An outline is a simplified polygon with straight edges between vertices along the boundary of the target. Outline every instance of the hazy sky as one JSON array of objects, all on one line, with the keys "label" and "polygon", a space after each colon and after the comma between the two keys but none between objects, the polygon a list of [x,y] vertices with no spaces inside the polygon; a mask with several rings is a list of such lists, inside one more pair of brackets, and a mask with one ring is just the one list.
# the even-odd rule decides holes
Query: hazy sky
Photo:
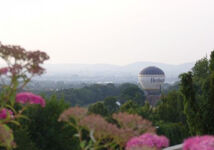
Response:
[{"label": "hazy sky", "polygon": [[99,63],[118,64],[122,65],[138,61],[151,61],[175,64],[194,61],[210,53],[214,48],[214,0],[0,0],[0,40],[4,44],[18,44],[27,49],[33,50],[38,49],[45,51],[50,55],[51,59],[48,63]]}]

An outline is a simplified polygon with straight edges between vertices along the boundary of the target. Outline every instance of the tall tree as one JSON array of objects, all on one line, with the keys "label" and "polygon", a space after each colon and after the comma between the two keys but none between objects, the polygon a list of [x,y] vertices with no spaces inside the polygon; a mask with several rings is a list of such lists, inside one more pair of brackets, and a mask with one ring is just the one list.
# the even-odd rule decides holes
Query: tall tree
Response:
[{"label": "tall tree", "polygon": [[184,96],[184,110],[187,120],[187,121],[190,131],[191,134],[214,134],[214,128],[213,124],[214,120],[214,70],[214,51],[212,51],[210,56],[210,60],[203,59],[199,61],[197,61],[195,66],[193,68],[193,73],[191,72],[185,73],[180,76],[181,80],[181,90]]},{"label": "tall tree", "polygon": [[181,82],[181,92],[183,93],[184,97],[184,112],[186,116],[188,125],[189,126],[190,134],[201,134],[201,130],[200,126],[201,122],[199,120],[201,119],[200,114],[199,108],[197,104],[197,102],[195,96],[195,92],[193,84],[193,77],[192,72],[187,72],[189,73],[185,73],[181,75],[180,74]]}]

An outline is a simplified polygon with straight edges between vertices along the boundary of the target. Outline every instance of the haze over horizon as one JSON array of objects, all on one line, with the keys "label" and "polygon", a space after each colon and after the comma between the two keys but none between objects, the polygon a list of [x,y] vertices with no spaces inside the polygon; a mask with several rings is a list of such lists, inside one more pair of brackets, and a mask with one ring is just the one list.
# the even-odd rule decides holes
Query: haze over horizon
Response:
[{"label": "haze over horizon", "polygon": [[106,64],[125,65],[140,61],[158,62],[168,64],[181,64],[195,61],[209,54],[214,48],[213,40],[214,38],[214,8],[214,0],[208,0],[204,1],[200,0],[181,0],[177,1],[167,0],[81,0],[39,0],[35,1],[31,0],[9,0],[1,2],[0,16],[1,20],[0,29],[0,41],[4,44],[15,44],[20,45],[28,50],[34,50],[39,49],[48,53],[51,59],[46,63],[56,64],[60,63],[73,64]]},{"label": "haze over horizon", "polygon": [[149,63],[151,67],[152,66],[155,64],[168,65],[176,66],[188,64],[195,64],[196,61],[189,62],[185,62],[176,64],[161,62],[149,61],[137,61],[135,62],[130,62],[126,64],[121,64],[105,63],[70,63],[64,62],[66,63],[61,62],[63,63],[57,62],[59,63],[49,62],[44,64],[47,65],[108,65],[117,66],[124,67],[122,66],[132,65],[137,63],[141,64],[139,63],[146,63],[149,67]]}]

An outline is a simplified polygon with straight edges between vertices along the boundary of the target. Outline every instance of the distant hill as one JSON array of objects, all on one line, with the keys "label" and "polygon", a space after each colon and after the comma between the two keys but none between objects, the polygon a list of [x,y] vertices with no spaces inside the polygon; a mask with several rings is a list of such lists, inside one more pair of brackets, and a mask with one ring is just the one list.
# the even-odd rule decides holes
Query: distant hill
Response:
[{"label": "distant hill", "polygon": [[170,83],[174,82],[178,80],[178,75],[184,72],[186,72],[190,70],[194,65],[194,63],[188,63],[177,65],[166,64],[153,62],[136,62],[134,63],[122,66],[117,65],[103,64],[46,64],[45,67],[47,69],[47,73],[43,76],[42,75],[42,79],[55,80],[64,80],[74,82],[83,82],[94,83],[98,82],[101,83],[106,82],[104,83],[111,82],[116,83],[131,82],[136,83],[137,81],[137,76],[140,71],[144,68],[148,66],[156,66],[160,68],[165,72],[166,78],[166,82]]}]

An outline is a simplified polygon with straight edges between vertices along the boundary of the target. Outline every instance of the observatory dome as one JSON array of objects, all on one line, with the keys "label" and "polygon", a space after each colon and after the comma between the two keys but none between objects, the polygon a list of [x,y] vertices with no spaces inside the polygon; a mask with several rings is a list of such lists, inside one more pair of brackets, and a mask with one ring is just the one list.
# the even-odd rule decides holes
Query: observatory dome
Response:
[{"label": "observatory dome", "polygon": [[144,69],[139,73],[142,75],[164,75],[164,73],[160,68],[153,66],[149,66],[151,67],[148,67]]}]

